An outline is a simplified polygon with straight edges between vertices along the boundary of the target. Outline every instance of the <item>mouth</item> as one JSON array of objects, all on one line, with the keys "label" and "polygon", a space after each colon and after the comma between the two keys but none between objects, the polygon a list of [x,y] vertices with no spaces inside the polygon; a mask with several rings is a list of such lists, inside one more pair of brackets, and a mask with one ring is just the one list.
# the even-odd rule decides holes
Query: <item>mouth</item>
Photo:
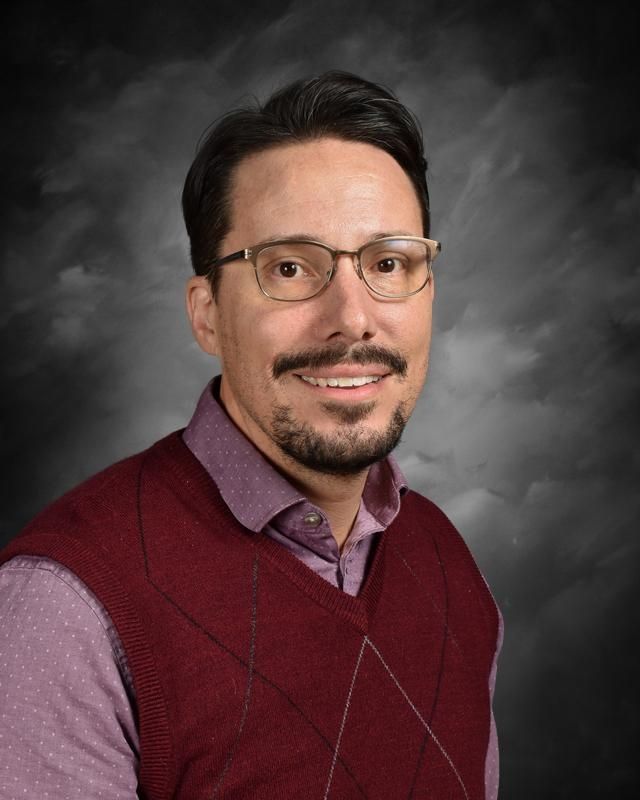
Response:
[{"label": "mouth", "polygon": [[385,376],[377,375],[354,376],[326,377],[319,377],[303,375],[297,375],[304,381],[314,386],[325,387],[338,387],[342,389],[349,389],[363,386],[369,384],[378,382]]},{"label": "mouth", "polygon": [[304,350],[294,353],[282,353],[275,358],[271,370],[273,381],[287,374],[315,378],[370,378],[382,377],[394,373],[401,379],[406,375],[408,365],[404,356],[398,351],[369,343],[356,348],[351,348],[345,342],[338,346],[327,347],[321,350],[313,349]]},{"label": "mouth", "polygon": [[335,370],[326,370],[324,374],[309,375],[300,373],[294,373],[296,378],[315,395],[327,399],[357,401],[369,400],[377,396],[382,389],[390,373],[349,374],[343,367],[340,374],[336,374]]}]

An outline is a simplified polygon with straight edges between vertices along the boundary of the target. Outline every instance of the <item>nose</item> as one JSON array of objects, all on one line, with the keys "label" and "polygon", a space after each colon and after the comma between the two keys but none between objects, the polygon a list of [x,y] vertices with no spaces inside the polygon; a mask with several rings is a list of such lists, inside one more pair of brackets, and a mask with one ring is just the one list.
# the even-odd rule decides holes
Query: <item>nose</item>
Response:
[{"label": "nose", "polygon": [[317,299],[321,301],[321,308],[319,326],[324,339],[341,339],[351,342],[371,339],[376,335],[378,327],[377,320],[378,305],[358,273],[356,257],[351,254],[341,254],[337,258],[335,271],[331,283]]}]

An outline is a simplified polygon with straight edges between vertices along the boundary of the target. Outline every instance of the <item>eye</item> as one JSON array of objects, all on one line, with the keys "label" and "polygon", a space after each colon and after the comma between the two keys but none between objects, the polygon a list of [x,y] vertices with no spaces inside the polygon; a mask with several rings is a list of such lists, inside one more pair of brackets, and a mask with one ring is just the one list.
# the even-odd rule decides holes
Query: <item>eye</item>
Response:
[{"label": "eye", "polygon": [[259,281],[264,285],[274,284],[273,291],[280,291],[276,286],[282,287],[286,284],[306,284],[320,280],[324,277],[327,258],[331,266],[331,256],[322,249],[312,244],[292,242],[294,243],[281,243],[266,247],[260,251],[256,265]]},{"label": "eye", "polygon": [[376,262],[375,268],[378,273],[389,274],[402,269],[403,265],[402,261],[398,258],[388,256]]},{"label": "eye", "polygon": [[294,261],[281,261],[274,266],[274,276],[289,279],[302,276],[304,274],[304,270],[300,264]]}]

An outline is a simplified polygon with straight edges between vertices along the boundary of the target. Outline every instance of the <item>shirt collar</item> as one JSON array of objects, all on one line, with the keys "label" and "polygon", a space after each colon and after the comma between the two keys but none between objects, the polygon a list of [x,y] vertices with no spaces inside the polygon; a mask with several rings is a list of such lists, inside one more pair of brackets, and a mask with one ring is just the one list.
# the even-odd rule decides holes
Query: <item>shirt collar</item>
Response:
[{"label": "shirt collar", "polygon": [[[184,441],[217,485],[222,497],[232,513],[243,526],[255,532],[261,531],[281,512],[297,504],[308,503],[308,499],[292,486],[249,440],[228,416],[219,399],[220,376],[216,376],[206,387],[199,400],[191,420],[183,434]],[[383,527],[387,527],[399,512],[401,496],[409,489],[404,476],[394,457],[390,454],[386,459],[371,466],[363,492],[362,500],[367,510]]]}]

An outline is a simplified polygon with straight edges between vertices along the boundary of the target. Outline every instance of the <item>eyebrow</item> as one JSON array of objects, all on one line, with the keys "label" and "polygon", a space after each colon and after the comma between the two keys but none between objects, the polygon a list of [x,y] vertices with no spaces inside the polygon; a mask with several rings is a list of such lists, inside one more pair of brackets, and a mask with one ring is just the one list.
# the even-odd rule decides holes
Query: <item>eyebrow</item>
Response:
[{"label": "eyebrow", "polygon": [[[310,233],[302,232],[298,232],[290,234],[273,235],[261,241],[260,244],[266,244],[274,241],[285,240],[317,241],[327,244],[322,238]],[[383,238],[397,236],[415,236],[416,234],[401,230],[386,232],[377,232],[364,241],[367,242]]]}]

